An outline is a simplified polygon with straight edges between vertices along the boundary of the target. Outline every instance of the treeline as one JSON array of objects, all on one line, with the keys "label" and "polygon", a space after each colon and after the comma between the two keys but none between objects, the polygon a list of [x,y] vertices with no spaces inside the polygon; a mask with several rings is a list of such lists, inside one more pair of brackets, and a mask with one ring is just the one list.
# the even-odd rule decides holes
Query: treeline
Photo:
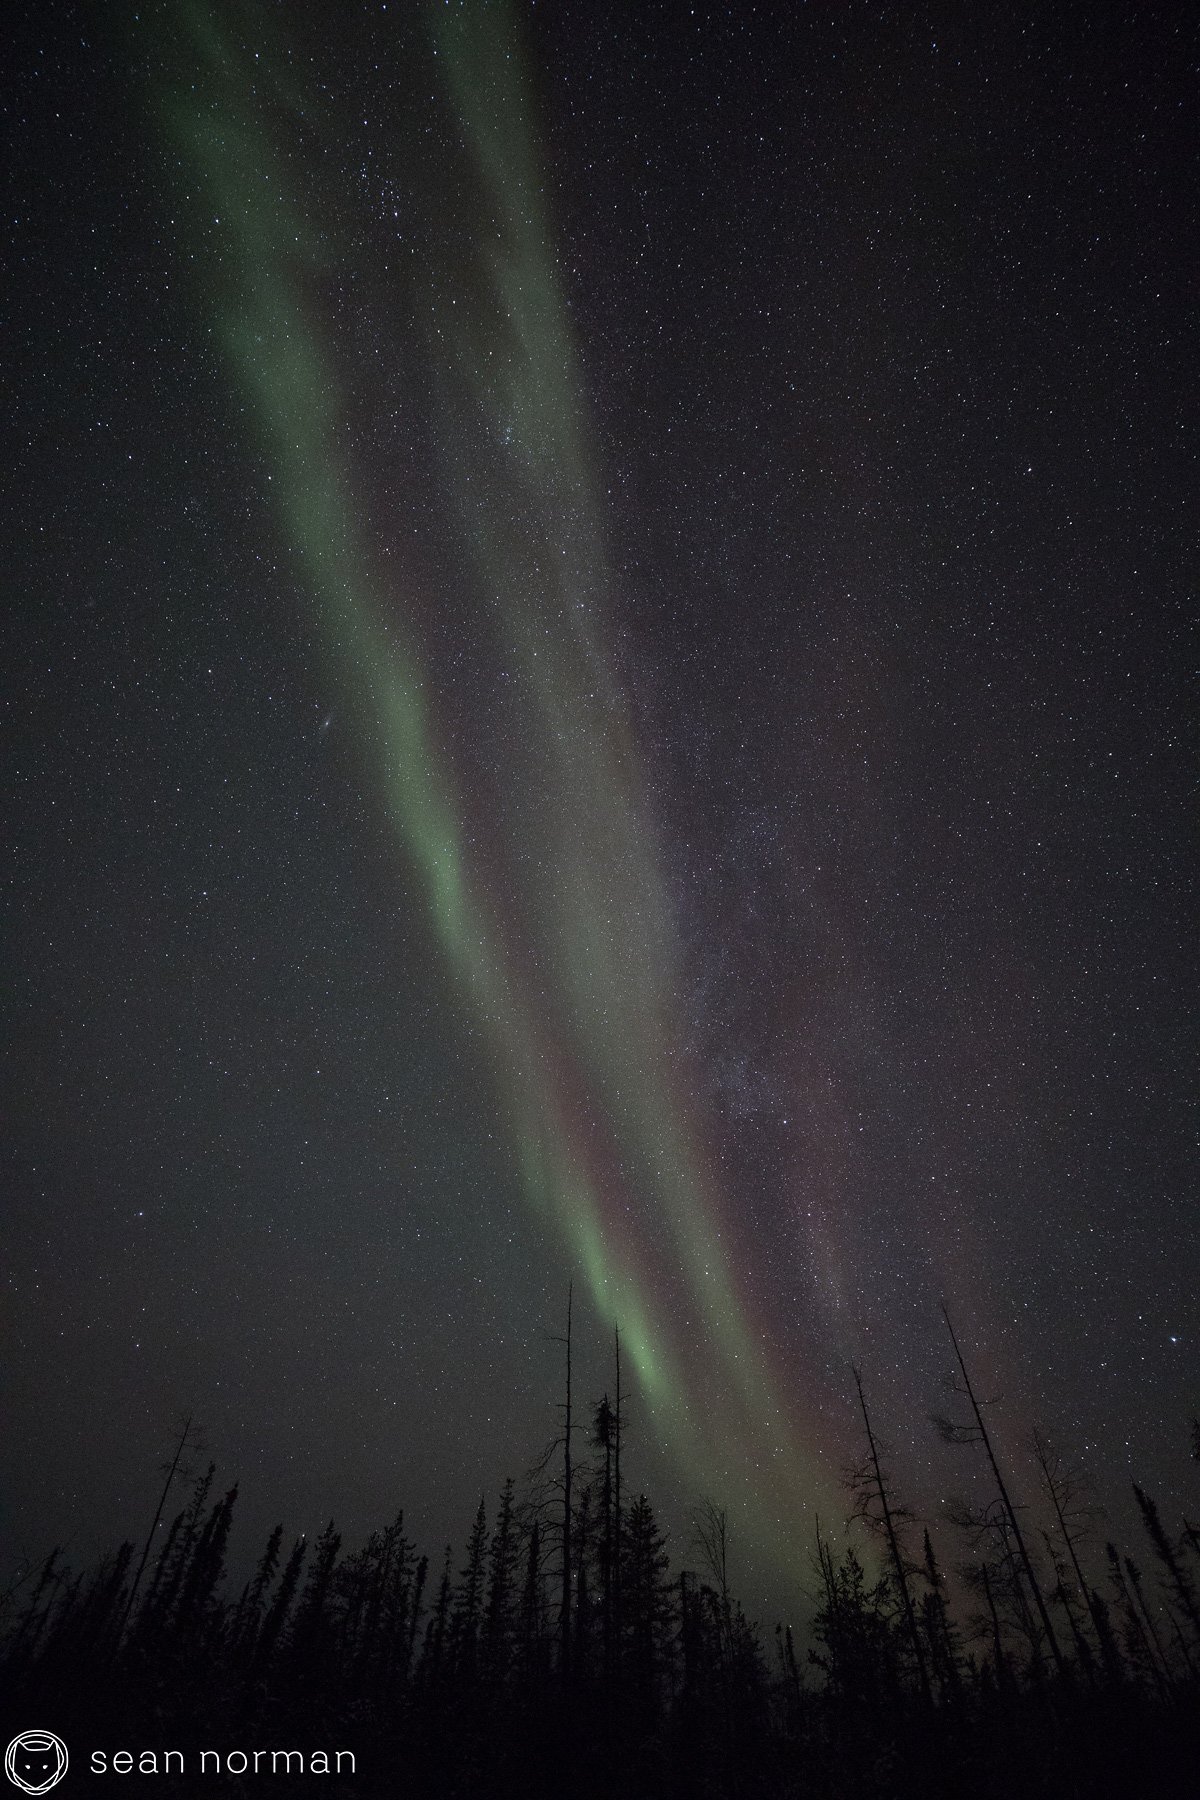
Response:
[{"label": "treeline", "polygon": [[[402,1516],[350,1551],[331,1523],[313,1544],[275,1528],[241,1591],[227,1589],[225,1561],[238,1490],[218,1491],[214,1466],[194,1475],[188,1504],[167,1524],[168,1502],[196,1447],[191,1421],[181,1430],[149,1535],[80,1575],[55,1550],[6,1595],[0,1680],[15,1729],[47,1725],[75,1747],[185,1750],[257,1747],[354,1751],[357,1774],[338,1778],[345,1792],[457,1796],[805,1796],[817,1800],[881,1800],[894,1796],[1150,1796],[1200,1788],[1200,1532],[1186,1520],[1169,1529],[1150,1495],[1134,1488],[1145,1536],[1143,1563],[1099,1534],[1099,1514],[1081,1477],[1036,1433],[1031,1449],[1041,1492],[1028,1512],[1016,1500],[955,1339],[957,1416],[936,1418],[941,1437],[977,1451],[983,1504],[953,1508],[950,1582],[929,1529],[919,1528],[891,1481],[861,1378],[855,1373],[865,1454],[848,1476],[850,1508],[867,1548],[836,1551],[818,1526],[811,1552],[816,1607],[809,1646],[778,1625],[765,1638],[733,1595],[727,1515],[711,1502],[695,1518],[687,1568],[674,1570],[651,1501],[630,1481],[617,1343],[612,1393],[581,1409],[572,1392],[569,1318],[561,1431],[519,1492],[511,1479],[490,1506],[481,1498],[467,1545],[430,1561],[408,1537]],[[174,1791],[193,1792],[198,1775],[159,1777]]]}]

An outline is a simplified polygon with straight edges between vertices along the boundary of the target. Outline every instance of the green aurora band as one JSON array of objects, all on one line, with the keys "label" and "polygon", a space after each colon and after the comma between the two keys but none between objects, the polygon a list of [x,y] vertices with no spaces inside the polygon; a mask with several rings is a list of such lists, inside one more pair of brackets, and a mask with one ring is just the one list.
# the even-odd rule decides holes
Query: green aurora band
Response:
[{"label": "green aurora band", "polygon": [[409,594],[375,563],[344,448],[344,401],[309,300],[332,254],[295,197],[298,157],[278,154],[266,121],[295,128],[303,105],[297,77],[264,12],[239,12],[236,44],[223,8],[165,8],[154,107],[207,243],[204,277],[220,340],[265,452],[286,538],[316,613],[334,677],[351,705],[396,838],[416,876],[444,967],[489,1050],[527,1203],[561,1238],[567,1268],[581,1271],[599,1317],[619,1323],[647,1408],[686,1481],[725,1500],[768,1564],[793,1577],[803,1565],[806,1508],[839,1511],[804,1397],[788,1392],[736,1283],[722,1225],[722,1199],[680,1068],[680,945],[655,846],[632,725],[599,625],[609,584],[573,334],[555,271],[520,36],[506,6],[430,9],[434,55],[472,167],[479,207],[462,277],[436,294],[428,347],[443,417],[440,474],[501,651],[533,703],[522,723],[529,769],[506,827],[507,886],[522,885],[519,934],[491,892],[433,702]]}]

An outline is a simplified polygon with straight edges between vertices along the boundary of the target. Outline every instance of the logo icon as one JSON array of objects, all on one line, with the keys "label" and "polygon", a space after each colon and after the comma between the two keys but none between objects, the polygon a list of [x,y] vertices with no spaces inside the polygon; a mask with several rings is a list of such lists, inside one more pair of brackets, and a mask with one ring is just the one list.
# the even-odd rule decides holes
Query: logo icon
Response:
[{"label": "logo icon", "polygon": [[65,1744],[51,1731],[33,1730],[18,1734],[8,1745],[5,1756],[5,1771],[12,1782],[28,1794],[37,1795],[46,1793],[55,1786],[68,1768],[68,1753]]}]

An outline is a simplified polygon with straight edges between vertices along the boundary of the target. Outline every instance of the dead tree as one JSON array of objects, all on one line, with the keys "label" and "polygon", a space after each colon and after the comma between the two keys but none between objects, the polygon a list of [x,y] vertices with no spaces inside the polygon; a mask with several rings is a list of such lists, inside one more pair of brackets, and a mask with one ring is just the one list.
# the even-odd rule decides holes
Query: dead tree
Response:
[{"label": "dead tree", "polygon": [[614,1325],[615,1406],[612,1423],[613,1453],[613,1531],[612,1640],[614,1665],[620,1661],[623,1623],[622,1612],[622,1534],[623,1528],[621,1488],[621,1452],[624,1421],[622,1405],[621,1366],[619,1327]]},{"label": "dead tree", "polygon": [[193,1415],[189,1414],[185,1420],[171,1460],[167,1467],[164,1484],[153,1520],[147,1536],[136,1574],[130,1588],[118,1633],[118,1643],[126,1630],[128,1623],[171,1487],[176,1477],[186,1450],[190,1447],[195,1448],[198,1437],[193,1438]]},{"label": "dead tree", "polygon": [[[1073,1571],[1079,1594],[1083,1597],[1099,1641],[1102,1628],[1096,1618],[1096,1596],[1084,1577],[1076,1547],[1089,1536],[1102,1510],[1092,1502],[1084,1475],[1076,1468],[1065,1464],[1041,1431],[1035,1428],[1030,1441],[1044,1492],[1054,1514],[1060,1539]],[[1076,1623],[1068,1608],[1073,1630]]]},{"label": "dead tree", "polygon": [[975,1422],[974,1428],[959,1426],[936,1414],[933,1421],[946,1442],[981,1444],[985,1450],[1004,1513],[1010,1527],[1014,1544],[1057,1668],[1060,1674],[1065,1674],[1066,1666],[1043,1595],[1031,1562],[1016,1513],[998,1464],[987,1428],[947,1311],[943,1307],[943,1315],[963,1380],[965,1397],[969,1400]]},{"label": "dead tree", "polygon": [[[869,1491],[864,1492],[860,1471],[851,1485],[858,1504],[855,1514],[871,1529],[882,1529],[887,1543],[891,1566],[901,1601],[907,1630],[915,1656],[922,1694],[926,1704],[931,1704],[932,1696],[924,1650],[912,1602],[906,1567],[901,1551],[897,1529],[898,1518],[909,1515],[894,1506],[886,1479],[880,1465],[878,1450],[870,1420],[859,1370],[852,1367],[869,1448]],[[872,1497],[878,1502],[879,1512],[875,1515],[870,1506]]]},{"label": "dead tree", "polygon": [[572,1604],[572,1428],[572,1341],[573,1281],[568,1288],[567,1324],[565,1336],[554,1339],[565,1346],[565,1390],[562,1475],[561,1574],[559,1617],[559,1642],[560,1672],[564,1682],[569,1681],[571,1672]]}]

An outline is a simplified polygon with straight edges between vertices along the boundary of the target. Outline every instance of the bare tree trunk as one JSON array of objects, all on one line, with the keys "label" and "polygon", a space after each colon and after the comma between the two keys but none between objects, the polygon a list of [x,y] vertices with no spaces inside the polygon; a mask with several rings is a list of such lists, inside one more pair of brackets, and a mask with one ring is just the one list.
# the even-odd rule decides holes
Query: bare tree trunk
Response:
[{"label": "bare tree trunk", "polygon": [[[610,1415],[606,1420],[604,1441],[603,1526],[603,1613],[602,1617],[603,1637],[603,1667],[606,1681],[611,1679],[613,1664],[613,1604],[614,1558],[612,1457],[613,1449],[613,1423]],[[607,1412],[607,1396],[604,1404]]]},{"label": "bare tree trunk", "polygon": [[1084,1598],[1099,1641],[1103,1627],[1097,1622],[1095,1596],[1085,1579],[1076,1553],[1074,1539],[1068,1527],[1060,1501],[1058,1486],[1053,1476],[1045,1446],[1039,1434],[1035,1432],[1035,1451],[1042,1474],[1045,1488],[1053,1507],[1062,1540],[1066,1548],[1076,1579],[1079,1591]]},{"label": "bare tree trunk", "polygon": [[995,1457],[991,1442],[947,1311],[943,1307],[943,1315],[955,1352],[975,1418],[1005,1512],[1011,1525],[1021,1564],[1037,1607],[1059,1674],[1065,1674],[1065,1663],[1046,1604],[1032,1566],[1012,1503]]},{"label": "bare tree trunk", "polygon": [[876,1488],[881,1505],[892,1565],[902,1602],[907,1627],[916,1659],[922,1693],[927,1706],[933,1702],[923,1647],[913,1607],[906,1573],[901,1555],[866,1404],[859,1369],[852,1368],[868,1441]]},{"label": "bare tree trunk", "polygon": [[1161,1665],[1137,1607],[1115,1546],[1110,1541],[1106,1546],[1106,1554],[1110,1567],[1112,1580],[1117,1593],[1123,1604],[1126,1627],[1126,1646],[1129,1650],[1135,1641],[1140,1645],[1146,1663],[1162,1698],[1168,1700],[1170,1691],[1168,1673]]},{"label": "bare tree trunk", "polygon": [[1057,1586],[1052,1598],[1061,1603],[1071,1629],[1078,1661],[1090,1685],[1095,1685],[1095,1674],[1091,1649],[1071,1599],[1067,1584],[1067,1573],[1056,1553],[1050,1533],[1043,1530],[1042,1536],[1056,1578]]},{"label": "bare tree trunk", "polygon": [[164,1484],[157,1508],[143,1550],[142,1556],[128,1596],[117,1637],[118,1644],[125,1632],[164,1508],[190,1435],[194,1416],[189,1414],[184,1423]]},{"label": "bare tree trunk", "polygon": [[615,1395],[613,1479],[614,1485],[612,1574],[612,1643],[614,1668],[620,1665],[622,1644],[622,1535],[621,1480],[621,1437],[623,1424],[621,1382],[621,1365],[619,1327],[614,1325]]},{"label": "bare tree trunk", "polygon": [[562,1547],[562,1580],[560,1610],[560,1667],[564,1681],[569,1680],[571,1667],[572,1547],[572,1463],[571,1450],[572,1414],[572,1330],[573,1286],[571,1282],[568,1292],[568,1310],[566,1340],[566,1385],[564,1451]]},{"label": "bare tree trunk", "polygon": [[982,1583],[991,1621],[993,1636],[993,1653],[996,1666],[998,1683],[1003,1687],[1007,1685],[1009,1673],[1007,1660],[1003,1648],[1000,1626],[986,1560],[981,1565]]}]

